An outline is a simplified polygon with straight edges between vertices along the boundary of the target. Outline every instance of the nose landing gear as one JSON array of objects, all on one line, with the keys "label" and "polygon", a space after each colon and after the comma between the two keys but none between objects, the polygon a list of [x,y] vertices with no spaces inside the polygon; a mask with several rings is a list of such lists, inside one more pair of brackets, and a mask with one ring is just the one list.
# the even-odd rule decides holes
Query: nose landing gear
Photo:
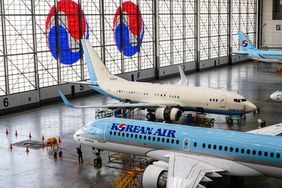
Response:
[{"label": "nose landing gear", "polygon": [[102,166],[102,162],[101,155],[100,154],[101,150],[93,148],[91,149],[93,149],[93,153],[94,153],[96,157],[95,156],[93,163],[94,161],[94,167],[97,168],[101,168]]}]

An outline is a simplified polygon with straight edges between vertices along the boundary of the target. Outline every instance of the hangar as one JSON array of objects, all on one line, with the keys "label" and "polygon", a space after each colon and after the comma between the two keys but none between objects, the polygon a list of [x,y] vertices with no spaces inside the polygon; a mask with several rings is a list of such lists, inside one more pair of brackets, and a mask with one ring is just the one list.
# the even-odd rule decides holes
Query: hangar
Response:
[{"label": "hangar", "polygon": [[[244,150],[239,148],[242,155],[234,154],[232,146],[201,144],[202,148],[215,149],[218,154],[212,154],[207,151],[194,151],[191,147],[197,147],[197,142],[192,137],[178,138],[177,131],[163,128],[155,129],[150,124],[153,120],[169,124],[176,123],[184,129],[188,126],[243,132],[256,130],[258,135],[265,130],[279,143],[280,134],[282,91],[281,93],[282,51],[282,3],[278,0],[269,1],[255,0],[97,0],[1,0],[0,55],[0,149],[2,160],[0,167],[0,187],[34,186],[39,187],[215,187],[267,187],[280,188],[282,184],[281,143],[272,153],[271,146],[265,146],[260,137],[255,145],[262,145],[266,150],[247,149],[251,145],[244,145]],[[259,170],[261,177],[231,176],[224,176],[231,171],[221,166],[219,172],[206,172],[200,180],[192,186],[184,183],[171,184],[169,167],[163,173],[150,171],[160,179],[151,179],[158,184],[150,183],[148,169],[161,160],[152,155],[139,156],[129,152],[110,151],[83,143],[98,141],[96,136],[77,139],[77,130],[95,120],[115,116],[124,118],[125,123],[114,124],[116,129],[109,131],[109,140],[117,139],[121,145],[123,137],[141,138],[134,147],[138,147],[153,144],[152,149],[173,149],[167,146],[150,143],[146,140],[174,144],[183,144],[179,151],[197,155],[197,160],[206,155],[226,160],[238,160],[241,166],[245,159],[257,165],[275,164],[276,178]],[[107,69],[110,75],[108,84],[102,83],[97,68]],[[147,120],[149,126],[143,126],[127,123],[128,119]],[[84,161],[83,166],[77,158],[82,153]],[[265,159],[259,159],[259,152],[263,152]],[[189,166],[178,171],[189,172]],[[181,90],[182,85],[193,90]],[[277,126],[276,133],[270,128]],[[172,138],[161,138],[165,134]],[[151,135],[158,132],[156,139]],[[115,133],[122,138],[112,137]],[[107,143],[106,132],[103,141]],[[229,153],[223,153],[226,146]],[[179,83],[179,71],[182,78]],[[96,130],[84,128],[84,131]],[[208,141],[213,143],[215,138]],[[244,106],[241,110],[239,104]]]}]

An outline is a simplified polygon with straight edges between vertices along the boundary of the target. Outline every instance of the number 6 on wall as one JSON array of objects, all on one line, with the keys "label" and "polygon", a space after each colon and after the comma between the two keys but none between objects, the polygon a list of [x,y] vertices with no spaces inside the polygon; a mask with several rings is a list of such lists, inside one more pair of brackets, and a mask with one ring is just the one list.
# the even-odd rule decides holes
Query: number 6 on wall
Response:
[{"label": "number 6 on wall", "polygon": [[8,107],[9,105],[9,103],[8,98],[4,98],[3,101],[3,105],[4,107]]}]

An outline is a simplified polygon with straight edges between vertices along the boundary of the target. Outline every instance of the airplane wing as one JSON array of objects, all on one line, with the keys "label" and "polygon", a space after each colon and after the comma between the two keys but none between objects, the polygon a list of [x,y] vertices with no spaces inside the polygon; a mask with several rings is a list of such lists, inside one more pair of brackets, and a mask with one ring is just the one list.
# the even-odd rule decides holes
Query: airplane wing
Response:
[{"label": "airplane wing", "polygon": [[76,106],[70,103],[68,99],[64,96],[63,92],[59,90],[59,92],[58,90],[60,96],[63,101],[65,106],[73,108],[107,108],[111,109],[122,108],[155,108],[171,106],[169,107],[176,107],[180,105],[176,104],[161,104],[163,105],[152,103],[121,103],[113,104],[101,105],[83,106]]},{"label": "airplane wing", "polygon": [[233,54],[247,55],[249,55],[249,53],[244,51],[234,51]]},{"label": "airplane wing", "polygon": [[253,60],[254,60],[266,63],[274,63],[281,64],[282,62],[282,60],[280,59],[273,59],[259,58],[253,58]]},{"label": "airplane wing", "polygon": [[204,182],[208,182],[213,181],[208,177],[206,177],[210,174],[214,174],[212,175],[220,177],[222,176],[216,173],[219,172],[225,171],[224,170],[210,163],[187,157],[183,155],[172,154],[172,155],[169,156],[168,179],[167,177],[167,188],[192,188],[203,187],[201,188],[205,187],[199,183]]},{"label": "airplane wing", "polygon": [[249,131],[246,133],[252,133],[256,134],[269,135],[276,136],[280,134],[282,134],[282,123],[278,123],[280,124],[277,124],[269,126],[262,128]]},{"label": "airplane wing", "polygon": [[243,176],[259,176],[263,174],[245,165],[235,161],[204,155],[188,153],[182,153],[174,151],[168,150],[153,150],[145,154],[149,157],[158,160],[158,161],[152,164],[156,167],[158,163],[166,163],[167,165],[161,165],[165,166],[168,172],[167,177],[167,188],[206,188],[201,184],[211,182],[213,178],[219,178],[223,175],[233,174],[237,174]]},{"label": "airplane wing", "polygon": [[97,82],[89,81],[80,81],[76,82],[62,81],[58,81],[63,84],[68,83],[75,84],[79,84],[93,86],[98,86],[98,83]]}]

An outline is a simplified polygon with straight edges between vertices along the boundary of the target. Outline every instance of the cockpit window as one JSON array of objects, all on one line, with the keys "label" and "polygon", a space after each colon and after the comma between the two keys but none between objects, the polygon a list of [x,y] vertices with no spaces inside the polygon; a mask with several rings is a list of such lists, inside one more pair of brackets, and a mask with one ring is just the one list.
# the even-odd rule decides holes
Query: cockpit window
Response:
[{"label": "cockpit window", "polygon": [[248,100],[244,99],[234,99],[234,102],[240,103],[241,102],[246,102]]},{"label": "cockpit window", "polygon": [[87,128],[88,130],[87,126],[83,126],[81,129],[82,131],[87,132]]}]

